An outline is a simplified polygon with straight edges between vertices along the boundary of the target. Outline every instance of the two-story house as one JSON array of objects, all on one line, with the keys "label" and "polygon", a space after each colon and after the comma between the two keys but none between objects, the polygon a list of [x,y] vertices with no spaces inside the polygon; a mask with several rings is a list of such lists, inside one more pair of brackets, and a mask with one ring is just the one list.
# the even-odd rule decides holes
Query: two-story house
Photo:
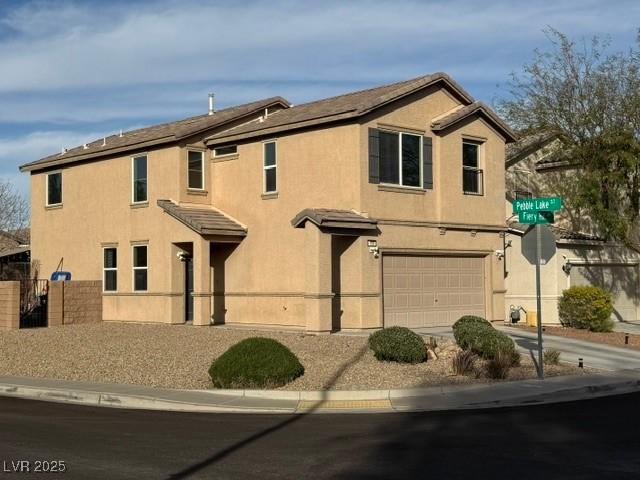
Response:
[{"label": "two-story house", "polygon": [[575,184],[579,179],[575,172],[576,166],[567,159],[557,136],[542,133],[524,137],[508,146],[506,153],[507,221],[509,229],[506,239],[505,275],[507,288],[506,309],[522,307],[526,310],[536,310],[535,268],[525,257],[522,248],[522,238],[530,226],[517,223],[517,217],[512,214],[512,200],[518,197],[525,198],[532,196],[559,196],[564,198],[564,208],[555,214],[555,223],[549,226],[551,243],[555,242],[555,252],[551,251],[541,268],[542,314],[543,323],[559,324],[558,303],[564,290],[575,285],[593,285],[604,289],[612,294],[614,305],[613,320],[623,322],[637,322],[640,318],[640,254],[616,242],[608,241],[600,235],[587,214],[571,202],[572,192]]},{"label": "two-story house", "polygon": [[32,254],[47,275],[61,263],[77,279],[103,279],[103,319],[126,321],[267,326],[302,329],[313,333],[403,325],[413,328],[451,324],[463,314],[477,314],[496,321],[504,318],[504,282],[501,255],[505,225],[504,210],[505,144],[514,140],[513,132],[486,106],[476,101],[446,74],[436,74],[295,106],[278,97],[168,124],[112,136],[20,167],[32,175]]}]

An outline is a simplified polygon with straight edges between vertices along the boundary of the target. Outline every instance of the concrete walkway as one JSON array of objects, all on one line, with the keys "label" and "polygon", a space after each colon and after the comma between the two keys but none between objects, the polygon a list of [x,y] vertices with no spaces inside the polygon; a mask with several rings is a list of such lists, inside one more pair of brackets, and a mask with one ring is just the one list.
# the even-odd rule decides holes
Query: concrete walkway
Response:
[{"label": "concrete walkway", "polygon": [[13,377],[0,377],[0,395],[47,401],[121,408],[193,412],[295,414],[322,413],[371,413],[473,409],[528,405],[585,399],[606,395],[640,392],[640,371],[627,370],[608,374],[554,377],[543,380],[508,381],[489,384],[461,385],[398,390],[352,391],[318,391],[314,392],[242,390],[177,390],[128,385],[97,384],[59,380]]},{"label": "concrete walkway", "polygon": [[[561,360],[577,365],[578,359],[583,358],[584,366],[611,371],[626,369],[640,369],[640,350],[614,347],[609,345],[570,338],[550,335],[545,332],[543,336],[543,346],[547,349],[556,349],[562,352]],[[529,355],[531,351],[537,353],[537,333],[516,328],[495,325],[496,327],[508,334],[513,338],[522,353]]]}]

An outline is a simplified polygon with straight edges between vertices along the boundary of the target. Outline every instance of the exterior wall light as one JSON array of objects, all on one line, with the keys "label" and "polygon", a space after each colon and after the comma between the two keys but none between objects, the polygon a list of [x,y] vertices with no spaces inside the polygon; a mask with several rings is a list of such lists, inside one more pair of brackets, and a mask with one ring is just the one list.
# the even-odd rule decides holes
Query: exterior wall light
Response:
[{"label": "exterior wall light", "polygon": [[562,267],[562,269],[568,276],[570,273],[572,268],[572,264],[570,262],[566,262]]},{"label": "exterior wall light", "polygon": [[375,259],[379,258],[380,252],[379,254],[379,249],[377,245],[377,241],[375,240],[367,240],[367,245],[370,253],[372,253]]}]

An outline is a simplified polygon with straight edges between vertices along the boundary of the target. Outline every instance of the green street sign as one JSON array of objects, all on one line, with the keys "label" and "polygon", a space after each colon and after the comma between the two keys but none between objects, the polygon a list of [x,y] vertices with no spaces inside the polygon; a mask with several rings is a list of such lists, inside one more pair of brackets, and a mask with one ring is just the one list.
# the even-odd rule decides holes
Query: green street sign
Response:
[{"label": "green street sign", "polygon": [[526,224],[545,224],[554,223],[554,212],[548,211],[536,211],[532,212],[519,212],[519,223]]},{"label": "green street sign", "polygon": [[537,198],[514,200],[513,205],[513,213],[548,211],[554,211],[559,210],[563,207],[562,197],[540,197]]}]

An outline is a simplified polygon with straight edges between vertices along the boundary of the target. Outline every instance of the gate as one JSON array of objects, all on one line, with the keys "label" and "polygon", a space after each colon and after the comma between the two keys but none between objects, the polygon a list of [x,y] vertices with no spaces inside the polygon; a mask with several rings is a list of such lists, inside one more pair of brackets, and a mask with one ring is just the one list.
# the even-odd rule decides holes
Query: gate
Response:
[{"label": "gate", "polygon": [[28,328],[47,327],[48,324],[47,311],[48,280],[29,279],[20,281],[20,328]]}]

